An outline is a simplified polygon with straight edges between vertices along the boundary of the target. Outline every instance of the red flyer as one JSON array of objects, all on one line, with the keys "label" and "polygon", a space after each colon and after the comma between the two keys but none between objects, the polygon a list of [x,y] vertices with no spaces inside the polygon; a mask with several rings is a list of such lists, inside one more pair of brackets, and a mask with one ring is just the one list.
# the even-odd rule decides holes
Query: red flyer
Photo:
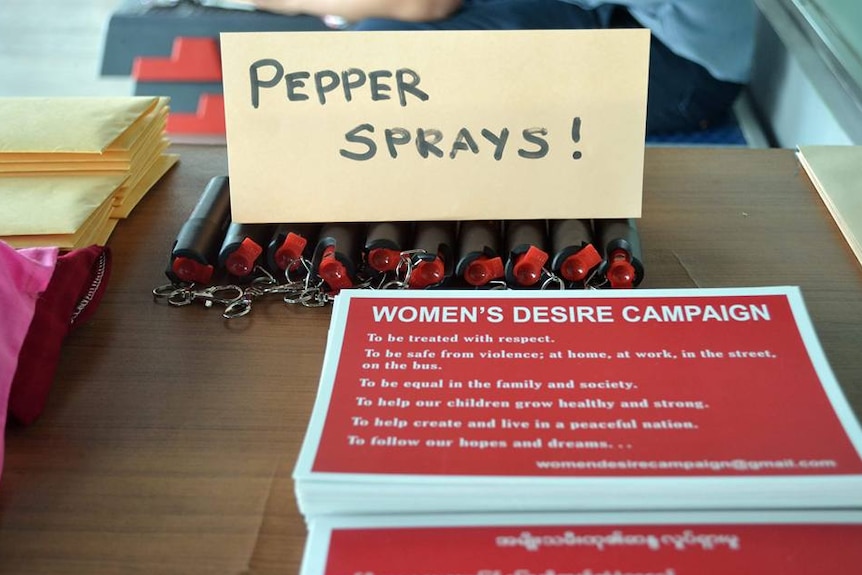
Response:
[{"label": "red flyer", "polygon": [[[584,508],[774,506],[831,506],[862,503],[862,433],[820,348],[798,288],[767,288],[710,290],[504,291],[343,292],[336,301],[318,398],[295,473],[301,508],[336,485],[345,500],[354,492],[361,510],[336,504],[337,510],[361,511],[371,498],[407,498],[411,509],[422,509],[421,493],[435,498],[428,511],[467,505],[474,511],[498,509],[513,492],[525,510]],[[378,493],[383,483],[399,489]]]},{"label": "red flyer", "polygon": [[690,514],[604,515],[557,517],[435,517],[351,519],[337,518],[313,523],[300,575],[669,575],[761,575],[768,572],[784,575],[829,575],[854,572],[862,562],[862,513],[837,512],[810,514],[704,514],[694,517]]}]

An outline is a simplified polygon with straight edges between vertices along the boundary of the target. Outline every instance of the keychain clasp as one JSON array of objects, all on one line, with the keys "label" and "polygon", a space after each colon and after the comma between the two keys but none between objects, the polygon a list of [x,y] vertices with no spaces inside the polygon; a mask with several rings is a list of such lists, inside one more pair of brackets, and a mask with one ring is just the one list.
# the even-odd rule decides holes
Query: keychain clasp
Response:
[{"label": "keychain clasp", "polygon": [[195,284],[184,285],[180,284],[167,284],[153,289],[153,296],[156,301],[166,300],[172,306],[183,306],[188,305],[195,301],[201,301],[207,307],[211,307],[215,304],[227,306],[243,298],[243,289],[234,284],[213,286],[195,290]]}]

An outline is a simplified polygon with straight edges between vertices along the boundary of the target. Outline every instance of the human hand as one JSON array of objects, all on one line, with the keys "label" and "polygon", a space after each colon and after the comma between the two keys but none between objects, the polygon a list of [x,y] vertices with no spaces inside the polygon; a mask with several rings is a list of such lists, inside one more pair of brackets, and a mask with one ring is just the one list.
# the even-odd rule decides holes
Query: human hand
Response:
[{"label": "human hand", "polygon": [[291,15],[295,15],[303,13],[303,9],[302,2],[295,0],[248,0],[257,9],[270,12]]}]

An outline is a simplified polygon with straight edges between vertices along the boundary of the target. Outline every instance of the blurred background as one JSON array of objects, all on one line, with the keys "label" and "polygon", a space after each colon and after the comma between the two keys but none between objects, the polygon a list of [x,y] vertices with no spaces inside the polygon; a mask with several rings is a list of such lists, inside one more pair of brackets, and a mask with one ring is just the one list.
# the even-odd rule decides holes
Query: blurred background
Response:
[{"label": "blurred background", "polygon": [[[270,15],[200,8],[201,1],[176,0],[178,7],[154,9],[163,19],[155,27],[146,5],[159,0],[0,0],[0,96],[126,96],[150,90],[174,90],[164,94],[172,97],[172,112],[193,113],[200,93],[220,88],[220,84],[161,85],[136,83],[127,71],[103,75],[104,56],[116,66],[121,53],[153,48],[152,54],[167,56],[170,52],[170,41],[155,47],[156,31],[191,37],[209,36],[216,43],[219,30],[232,24],[256,30],[314,28],[315,24],[299,18],[296,23]],[[738,128],[743,129],[742,145],[789,147],[818,144],[862,144],[862,0],[754,0],[761,14],[753,80],[736,108]],[[109,29],[113,30],[113,42],[106,42]],[[192,102],[186,105],[179,97],[185,96]],[[116,15],[124,16],[118,27]],[[698,143],[684,140],[680,144]]]},{"label": "blurred background", "polygon": [[128,77],[101,77],[100,70],[105,30],[111,14],[118,4],[118,0],[1,0],[0,5],[0,96],[124,96],[133,94],[133,81]]}]

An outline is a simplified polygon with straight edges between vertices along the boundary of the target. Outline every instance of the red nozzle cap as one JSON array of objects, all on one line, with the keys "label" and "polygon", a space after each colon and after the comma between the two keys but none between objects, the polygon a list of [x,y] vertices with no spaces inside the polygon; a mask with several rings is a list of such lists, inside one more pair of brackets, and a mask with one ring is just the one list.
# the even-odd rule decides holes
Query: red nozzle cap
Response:
[{"label": "red nozzle cap", "polygon": [[601,263],[601,256],[592,244],[588,244],[576,253],[570,256],[564,260],[560,267],[560,273],[564,279],[574,282],[584,281],[591,270]]},{"label": "red nozzle cap", "polygon": [[634,283],[636,273],[634,268],[629,261],[629,254],[622,250],[616,250],[611,255],[611,262],[605,275],[608,279],[612,288],[632,288]]},{"label": "red nozzle cap", "polygon": [[432,260],[421,260],[413,269],[408,281],[409,287],[421,289],[439,283],[444,279],[445,269],[443,262],[439,257]]},{"label": "red nozzle cap", "polygon": [[254,268],[255,262],[262,252],[262,247],[246,236],[235,251],[228,255],[225,261],[225,267],[230,274],[237,276],[247,276]]},{"label": "red nozzle cap", "polygon": [[401,253],[396,250],[385,248],[378,248],[368,251],[368,264],[374,269],[380,272],[394,271],[398,266],[400,261]]},{"label": "red nozzle cap", "polygon": [[518,256],[513,267],[513,273],[517,282],[521,285],[528,286],[535,284],[540,279],[542,270],[549,257],[547,253],[535,246],[530,246],[525,253]]},{"label": "red nozzle cap", "polygon": [[481,286],[486,284],[490,281],[504,276],[504,266],[501,257],[488,258],[487,256],[480,256],[469,263],[464,273],[464,278],[467,283],[474,286]]},{"label": "red nozzle cap", "polygon": [[187,282],[205,284],[209,283],[214,271],[213,266],[200,263],[187,257],[176,257],[171,265],[171,269],[180,281]]},{"label": "red nozzle cap", "polygon": [[294,269],[298,266],[303,252],[307,245],[307,239],[290,231],[281,246],[277,249],[274,257],[275,263],[281,270]]},{"label": "red nozzle cap", "polygon": [[353,283],[346,267],[335,257],[333,253],[324,254],[318,267],[318,275],[334,290],[338,290],[351,287]]}]

